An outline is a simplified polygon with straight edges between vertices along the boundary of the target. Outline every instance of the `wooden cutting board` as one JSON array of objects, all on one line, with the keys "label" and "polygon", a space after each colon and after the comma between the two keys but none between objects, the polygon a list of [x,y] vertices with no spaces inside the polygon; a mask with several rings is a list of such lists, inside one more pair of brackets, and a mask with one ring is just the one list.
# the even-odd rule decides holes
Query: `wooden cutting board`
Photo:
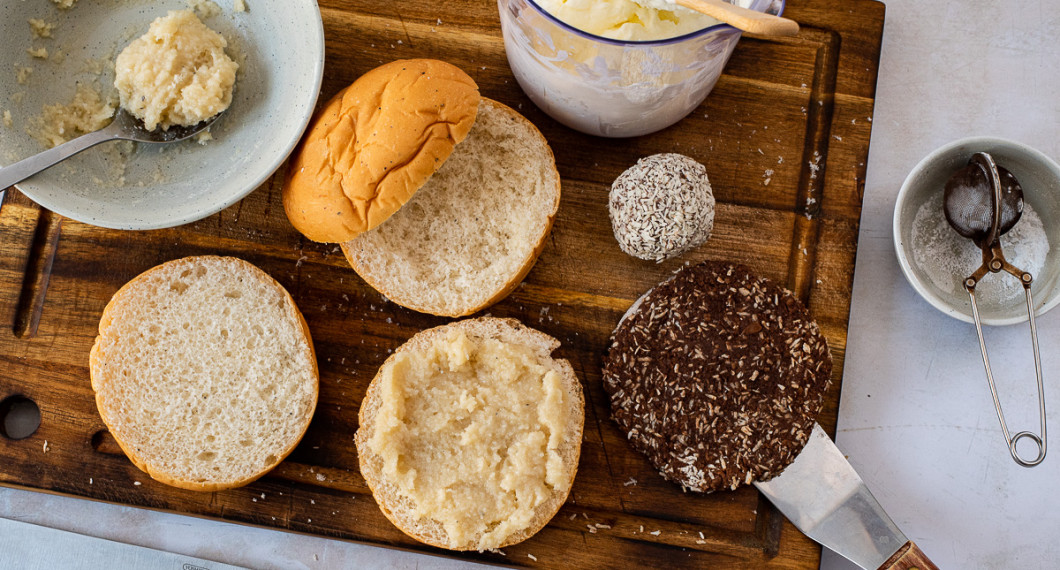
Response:
[{"label": "wooden cutting board", "polygon": [[[373,66],[402,57],[442,57],[466,70],[486,95],[520,110],[541,129],[553,147],[563,181],[563,200],[547,248],[523,285],[488,313],[520,320],[562,340],[559,356],[570,359],[585,388],[587,419],[580,468],[568,503],[539,535],[502,553],[451,553],[422,546],[395,529],[379,511],[359,473],[353,441],[359,403],[374,372],[392,350],[419,331],[448,321],[399,308],[370,288],[349,268],[337,246],[307,242],[288,224],[281,205],[281,172],[235,206],[199,222],[162,231],[116,231],[97,228],[44,212],[14,190],[7,192],[0,214],[0,397],[22,394],[40,405],[42,425],[31,437],[17,441],[0,437],[0,484],[502,564],[593,567],[817,568],[821,550],[780,516],[752,487],[700,496],[664,481],[630,445],[610,418],[599,370],[608,335],[631,302],[682,264],[710,258],[740,262],[794,290],[807,303],[827,337],[836,364],[821,424],[835,426],[884,13],[883,4],[869,0],[793,0],[785,13],[803,25],[797,38],[778,40],[744,37],[711,96],[684,121],[655,135],[625,140],[595,139],[563,127],[539,111],[518,88],[505,59],[496,5],[491,1],[322,0],[327,56],[321,103]],[[122,284],[150,267],[175,258],[201,254],[234,255],[268,271],[291,292],[311,327],[321,369],[320,401],[311,427],[297,450],[267,477],[245,488],[210,494],[183,491],[155,483],[123,456],[96,413],[89,379],[88,356],[103,306]],[[612,236],[606,205],[610,181],[641,157],[658,152],[682,152],[706,164],[718,203],[714,235],[703,248],[661,265],[623,255]]]}]

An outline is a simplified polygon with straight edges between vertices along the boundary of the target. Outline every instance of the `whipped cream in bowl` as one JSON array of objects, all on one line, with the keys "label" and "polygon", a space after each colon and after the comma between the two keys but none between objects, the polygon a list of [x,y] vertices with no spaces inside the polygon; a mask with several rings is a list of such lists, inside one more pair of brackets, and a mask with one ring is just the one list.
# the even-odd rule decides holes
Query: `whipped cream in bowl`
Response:
[{"label": "whipped cream in bowl", "polygon": [[[516,79],[532,101],[560,123],[589,134],[608,137],[632,137],[655,132],[676,123],[700,105],[714,87],[739,38],[740,31],[713,18],[684,8],[668,0],[498,0],[507,56]],[[784,0],[743,0],[736,3],[754,10],[778,15],[783,11]]]}]

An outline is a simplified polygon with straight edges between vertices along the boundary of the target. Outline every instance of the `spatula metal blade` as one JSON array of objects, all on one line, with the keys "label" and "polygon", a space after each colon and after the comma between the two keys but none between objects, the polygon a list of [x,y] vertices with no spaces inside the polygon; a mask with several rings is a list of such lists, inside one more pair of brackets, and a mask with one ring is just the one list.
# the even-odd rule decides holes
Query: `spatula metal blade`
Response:
[{"label": "spatula metal blade", "polygon": [[816,424],[806,445],[794,461],[778,476],[769,481],[755,483],[756,487],[800,530],[809,537],[864,568],[876,570],[906,543],[907,539],[881,507],[862,480],[822,428]]}]

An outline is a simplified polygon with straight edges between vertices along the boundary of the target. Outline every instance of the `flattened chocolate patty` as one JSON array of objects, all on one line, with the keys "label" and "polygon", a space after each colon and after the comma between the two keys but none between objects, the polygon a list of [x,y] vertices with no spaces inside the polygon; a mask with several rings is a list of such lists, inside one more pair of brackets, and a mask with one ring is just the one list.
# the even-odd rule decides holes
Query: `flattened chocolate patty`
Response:
[{"label": "flattened chocolate patty", "polygon": [[707,492],[771,479],[791,463],[805,445],[820,409],[831,371],[831,359],[827,344],[805,307],[790,292],[740,266],[707,261],[681,270],[646,294],[615,330],[603,371],[603,385],[610,396],[613,417],[626,433],[634,448],[645,454],[664,477],[694,491]]}]

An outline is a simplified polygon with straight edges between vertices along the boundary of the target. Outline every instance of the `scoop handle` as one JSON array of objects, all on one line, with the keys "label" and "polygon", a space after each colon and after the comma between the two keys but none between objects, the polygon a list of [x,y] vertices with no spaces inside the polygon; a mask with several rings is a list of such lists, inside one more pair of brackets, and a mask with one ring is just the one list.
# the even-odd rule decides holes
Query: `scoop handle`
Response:
[{"label": "scoop handle", "polygon": [[741,7],[722,0],[674,0],[675,3],[691,10],[705,14],[739,29],[745,32],[768,36],[795,36],[799,30],[798,23],[790,19]]},{"label": "scoop handle", "polygon": [[0,169],[0,191],[8,188],[62,161],[98,144],[118,138],[118,131],[112,127],[116,126],[116,121],[109,126],[74,139]]},{"label": "scoop handle", "polygon": [[908,541],[883,564],[878,570],[939,570],[937,566],[924,554],[914,542]]}]

